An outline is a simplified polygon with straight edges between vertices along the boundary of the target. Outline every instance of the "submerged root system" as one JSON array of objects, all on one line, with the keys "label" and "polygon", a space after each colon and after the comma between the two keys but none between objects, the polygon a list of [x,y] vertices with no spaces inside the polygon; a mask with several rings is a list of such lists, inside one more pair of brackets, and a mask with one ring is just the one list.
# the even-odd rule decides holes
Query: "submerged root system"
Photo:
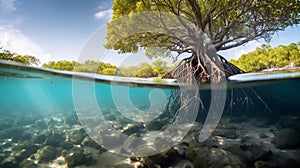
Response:
[{"label": "submerged root system", "polygon": [[[225,104],[224,113],[232,117],[237,116],[244,115],[248,116],[259,115],[265,115],[270,114],[271,109],[266,101],[257,92],[254,88],[248,87],[250,88],[245,88],[227,89],[227,96]],[[172,123],[177,116],[180,111],[183,110],[191,109],[190,105],[191,99],[182,99],[181,93],[179,89],[173,89],[166,104],[164,108],[164,112],[162,114],[159,118],[168,118],[169,123]],[[210,99],[210,93],[200,93],[202,96],[197,99],[198,103],[197,102],[198,107],[193,107],[193,109],[197,109],[198,115],[196,120],[199,122],[203,122],[207,116],[207,114],[211,105],[211,100],[207,100],[208,96]]]}]

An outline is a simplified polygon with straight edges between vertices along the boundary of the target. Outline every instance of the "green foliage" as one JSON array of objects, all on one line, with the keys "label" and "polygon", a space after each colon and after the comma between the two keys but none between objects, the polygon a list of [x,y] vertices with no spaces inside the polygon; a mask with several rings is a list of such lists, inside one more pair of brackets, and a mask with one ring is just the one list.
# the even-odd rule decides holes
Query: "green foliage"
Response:
[{"label": "green foliage", "polygon": [[159,59],[150,64],[144,63],[143,63],[138,66],[122,67],[119,68],[116,74],[116,75],[120,76],[139,77],[145,78],[150,77],[156,77],[161,76],[168,72],[171,68],[166,65],[168,63]]},{"label": "green foliage", "polygon": [[166,66],[167,62],[158,59],[151,64],[143,63],[138,66],[121,67],[117,68],[117,67],[108,63],[104,63],[99,61],[88,60],[83,63],[79,63],[74,61],[51,61],[47,64],[43,64],[43,67],[48,68],[50,68],[60,70],[65,70],[69,71],[82,72],[95,73],[107,75],[123,76],[134,77],[140,77],[145,78],[152,77],[156,77],[164,75],[165,73],[169,71],[171,67]]},{"label": "green foliage", "polygon": [[[116,70],[116,66],[112,65],[108,63],[104,63],[99,61],[87,60],[82,64],[78,64],[75,69],[75,71],[85,72],[94,73],[110,75],[113,75],[115,70]],[[110,69],[111,70],[106,70],[106,69]]]},{"label": "green foliage", "polygon": [[42,66],[46,68],[50,68],[54,69],[61,70],[73,71],[75,66],[76,66],[76,62],[74,61],[68,61],[62,60],[64,61],[60,61],[54,62],[56,61],[51,61],[42,65]]},{"label": "green foliage", "polygon": [[4,51],[0,52],[0,59],[6,60],[10,61],[23,63],[29,65],[38,65],[39,63],[39,59],[36,58],[36,57],[28,55],[18,55],[7,50],[2,50]]},{"label": "green foliage", "polygon": [[155,75],[160,76],[164,75],[164,74],[168,72],[166,71],[170,68],[166,66],[167,62],[160,60],[162,59],[158,59],[152,63],[152,70]]},{"label": "green foliage", "polygon": [[[99,74],[108,75],[124,76],[133,77],[141,77],[145,78],[150,77],[156,77],[161,76],[168,72],[172,68],[167,66],[167,62],[159,59],[158,59],[150,64],[143,63],[138,66],[122,67],[118,68],[114,65],[108,63],[100,62],[102,61],[86,60],[85,62],[81,63],[74,61],[68,61],[64,60],[58,61],[51,61],[42,65],[42,67],[60,70],[79,72],[95,73]],[[3,50],[3,52],[0,52],[0,59],[11,61],[19,62],[30,65],[38,65],[39,60],[33,56],[24,55],[26,56],[14,54],[7,50]]]},{"label": "green foliage", "polygon": [[278,68],[286,66],[290,64],[290,63],[294,63],[294,66],[300,66],[300,42],[296,43],[293,43],[287,46],[281,45],[272,49],[270,45],[263,44],[260,48],[258,48],[254,51],[247,54],[242,55],[238,60],[231,60],[229,61],[243,70],[248,72],[259,71],[264,69],[277,67]]},{"label": "green foliage", "polygon": [[[295,24],[299,24],[300,20],[300,7],[299,0],[204,0],[188,0],[184,1],[180,0],[115,0],[113,6],[113,20],[108,24],[107,41],[104,47],[116,50],[122,53],[129,52],[136,52],[140,47],[144,48],[155,47],[178,52],[189,52],[196,49],[186,49],[190,46],[198,45],[202,46],[205,42],[199,32],[205,32],[217,51],[224,50],[242,45],[252,40],[256,40],[262,38],[269,42],[273,34]],[[179,21],[173,18],[165,16],[161,13],[166,13],[180,17]],[[142,13],[139,17],[138,12],[149,12],[157,11],[161,12],[159,15]],[[182,29],[177,27],[172,30],[172,22],[176,22],[173,25],[181,24]],[[168,33],[157,32],[163,30]],[[150,56],[156,55],[153,51]],[[129,34],[133,32],[139,32],[135,34]],[[142,29],[146,29],[143,33]]]},{"label": "green foliage", "polygon": [[114,74],[116,70],[116,66],[112,65],[108,63],[104,63],[99,61],[88,60],[83,63],[79,63],[74,61],[60,61],[54,62],[56,61],[50,61],[49,63],[45,64],[43,64],[43,67],[48,68],[56,69],[59,70],[63,70],[81,72],[96,73],[100,74],[109,75],[114,75]]}]

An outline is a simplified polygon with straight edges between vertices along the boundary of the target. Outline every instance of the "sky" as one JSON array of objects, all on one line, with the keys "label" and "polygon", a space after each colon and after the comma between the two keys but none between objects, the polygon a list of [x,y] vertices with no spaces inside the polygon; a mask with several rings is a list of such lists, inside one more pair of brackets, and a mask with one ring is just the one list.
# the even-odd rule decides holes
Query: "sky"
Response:
[{"label": "sky", "polygon": [[[13,52],[23,55],[32,55],[40,59],[42,63],[50,61],[65,60],[77,60],[82,50],[91,37],[99,28],[103,28],[111,18],[112,14],[112,6],[113,0],[26,0],[0,0],[0,46]],[[276,46],[281,44],[286,45],[290,43],[300,41],[300,26],[289,29],[274,36],[271,45]],[[243,54],[247,53],[254,50],[261,45],[264,41],[253,41],[244,46],[225,51],[219,53],[229,59],[233,58],[236,59]],[[114,64],[119,64],[124,58],[124,56],[116,56],[116,52],[106,52],[107,56],[104,61]],[[102,34],[102,40],[105,40],[105,34]],[[129,59],[129,61],[134,61],[134,59]]]}]

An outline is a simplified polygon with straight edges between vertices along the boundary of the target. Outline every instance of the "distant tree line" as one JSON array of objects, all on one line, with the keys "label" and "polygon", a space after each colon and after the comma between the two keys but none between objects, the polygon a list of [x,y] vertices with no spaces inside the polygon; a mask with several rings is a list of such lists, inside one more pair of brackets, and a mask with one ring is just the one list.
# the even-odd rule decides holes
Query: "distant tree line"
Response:
[{"label": "distant tree line", "polygon": [[160,59],[157,59],[157,60],[151,63],[152,64],[144,63],[139,64],[141,65],[135,66],[123,67],[119,67],[116,73],[117,76],[121,76],[138,77],[146,78],[149,77],[153,77],[162,76],[169,71],[172,67],[167,66],[167,62]]},{"label": "distant tree line", "polygon": [[[114,65],[108,63],[100,62],[102,61],[87,60],[81,63],[74,61],[68,61],[64,60],[58,61],[51,61],[42,65],[42,67],[47,68],[70,71],[79,72],[95,73],[99,74],[108,75],[122,76],[135,77],[145,77],[143,78],[162,76],[167,72],[174,67],[167,66],[167,62],[159,59],[149,64],[147,63],[142,63],[138,66],[118,67]],[[0,47],[0,59],[14,62],[18,62],[23,63],[29,65],[40,65],[40,60],[33,56],[25,55],[21,55],[11,52]]]},{"label": "distant tree line", "polygon": [[300,42],[296,43],[292,43],[288,46],[280,45],[277,47],[272,48],[270,45],[264,44],[260,47],[258,48],[254,51],[247,54],[242,55],[238,60],[230,60],[230,62],[237,66],[241,69],[247,72],[262,71],[260,70],[271,68],[280,68],[288,65],[292,63],[294,67],[295,66],[300,66]]},{"label": "distant tree line", "polygon": [[81,63],[73,61],[51,61],[48,63],[41,65],[46,68],[50,68],[60,70],[65,70],[69,71],[82,72],[95,73],[107,75],[123,76],[134,77],[155,77],[164,75],[171,67],[167,67],[167,62],[166,62],[159,59],[150,64],[146,63],[143,63],[137,66],[119,67],[116,66],[108,63],[104,63],[100,61],[98,61],[88,60],[83,63]]},{"label": "distant tree line", "polygon": [[8,50],[6,50],[1,47],[0,48],[1,52],[0,53],[0,59],[6,60],[10,61],[23,63],[29,65],[38,65],[40,62],[40,60],[33,56],[27,55],[21,55],[14,53],[13,53]]},{"label": "distant tree line", "polygon": [[70,71],[81,72],[95,73],[107,75],[113,75],[115,72],[117,68],[115,65],[112,65],[108,63],[104,63],[100,61],[88,60],[87,60],[82,63],[81,63],[74,61],[67,61],[64,60],[60,61],[51,61],[42,65],[45,68],[49,68],[53,69]]}]

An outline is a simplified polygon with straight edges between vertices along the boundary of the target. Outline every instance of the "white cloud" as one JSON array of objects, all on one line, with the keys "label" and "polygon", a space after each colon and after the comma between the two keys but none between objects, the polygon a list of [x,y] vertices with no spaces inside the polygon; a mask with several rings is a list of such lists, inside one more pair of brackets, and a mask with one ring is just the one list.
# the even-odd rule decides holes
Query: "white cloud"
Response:
[{"label": "white cloud", "polygon": [[15,4],[15,0],[1,0],[0,3],[1,9],[7,11],[15,11],[16,9]]},{"label": "white cloud", "polygon": [[0,47],[4,47],[3,48],[11,51],[12,52],[22,55],[30,55],[34,56],[39,59],[40,59],[41,63],[49,62],[50,58],[50,54],[49,53],[45,53],[39,45],[35,43],[28,37],[18,30],[12,27],[8,26],[1,26],[0,24]]},{"label": "white cloud", "polygon": [[220,52],[221,55],[225,57],[225,58],[229,60],[232,59],[237,59],[244,54],[246,54],[250,52],[255,50],[256,48],[261,46],[262,43],[261,43],[257,41],[250,41],[250,42],[243,46],[241,46],[227,50],[223,51]]},{"label": "white cloud", "polygon": [[104,19],[102,18],[111,19],[112,17],[112,9],[108,9],[106,10],[102,10],[94,14],[95,18],[98,19]]}]

